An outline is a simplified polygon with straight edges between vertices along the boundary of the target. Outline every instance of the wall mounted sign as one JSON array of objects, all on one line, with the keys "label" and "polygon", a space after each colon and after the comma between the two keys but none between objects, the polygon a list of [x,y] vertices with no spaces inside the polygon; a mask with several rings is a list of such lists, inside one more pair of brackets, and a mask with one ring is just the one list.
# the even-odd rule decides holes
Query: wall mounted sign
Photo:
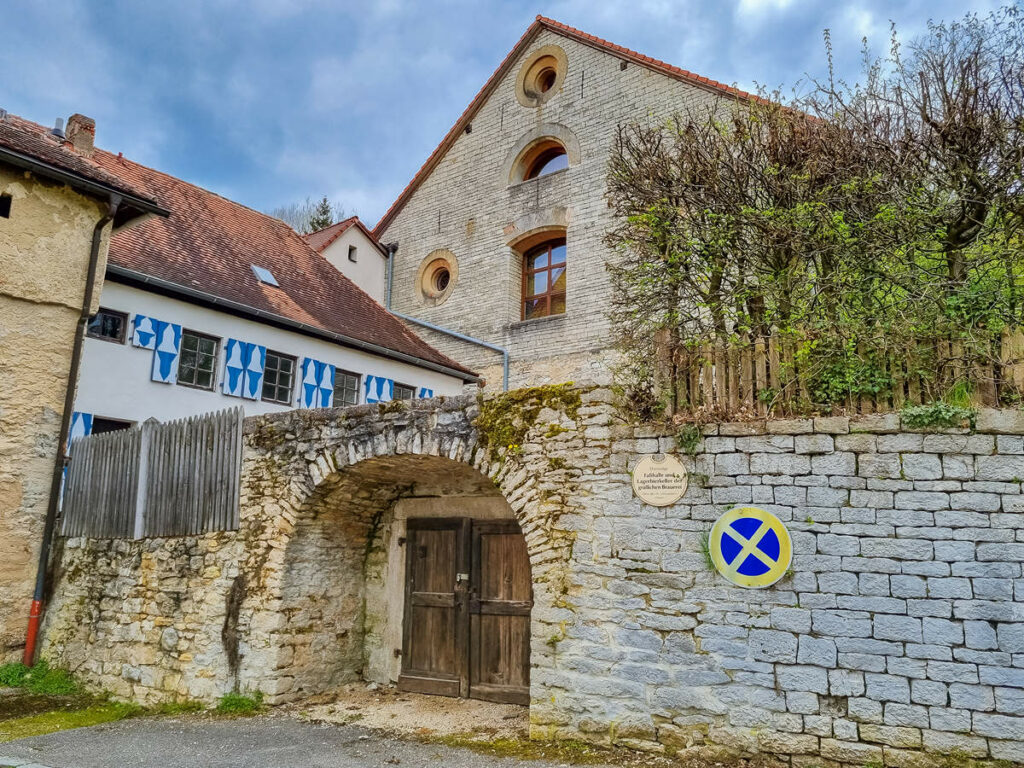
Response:
[{"label": "wall mounted sign", "polygon": [[658,454],[643,456],[635,467],[632,474],[632,483],[634,491],[639,498],[646,503],[655,506],[668,506],[674,504],[685,494],[687,487],[687,469],[675,456]]},{"label": "wall mounted sign", "polygon": [[788,570],[792,559],[792,542],[789,532],[780,519],[773,514],[755,507],[737,507],[723,514],[713,525],[709,538],[710,556],[718,572],[730,582],[745,588],[765,588],[777,582]]}]

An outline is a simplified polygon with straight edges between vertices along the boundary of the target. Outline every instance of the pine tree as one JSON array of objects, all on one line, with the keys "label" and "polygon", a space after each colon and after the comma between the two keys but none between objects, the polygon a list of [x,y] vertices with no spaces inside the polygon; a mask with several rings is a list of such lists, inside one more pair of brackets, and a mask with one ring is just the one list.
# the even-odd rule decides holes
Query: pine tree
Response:
[{"label": "pine tree", "polygon": [[318,202],[310,215],[308,223],[308,231],[313,232],[326,228],[334,223],[334,219],[332,206],[327,197],[323,196],[319,204]]}]

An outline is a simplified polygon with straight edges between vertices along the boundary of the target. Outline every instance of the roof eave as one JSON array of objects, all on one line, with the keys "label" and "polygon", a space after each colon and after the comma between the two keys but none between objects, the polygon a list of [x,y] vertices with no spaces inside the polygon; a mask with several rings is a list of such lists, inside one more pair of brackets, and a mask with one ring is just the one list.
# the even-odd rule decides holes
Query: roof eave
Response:
[{"label": "roof eave", "polygon": [[[89,179],[73,172],[62,169],[26,154],[11,149],[0,145],[0,161],[32,172],[42,177],[58,182],[95,197],[106,200],[112,195],[121,197],[122,205],[138,211],[137,217],[148,213],[165,217],[170,215],[170,211],[151,201],[113,186]],[[119,226],[135,216],[120,219]]]},{"label": "roof eave", "polygon": [[392,205],[372,230],[373,237],[379,240],[387,226],[400,211],[424,178],[438,165],[475,115],[479,107],[493,92],[521,52],[545,26],[539,17],[530,26],[487,81],[440,143]]},{"label": "roof eave", "polygon": [[474,372],[460,370],[343,334],[333,332],[238,302],[201,291],[115,264],[108,261],[107,274],[141,286],[151,286],[179,297],[212,306],[223,307],[248,318],[289,328],[304,334],[320,338],[346,346],[358,348],[385,357],[455,377],[466,383],[479,383],[482,379]]}]

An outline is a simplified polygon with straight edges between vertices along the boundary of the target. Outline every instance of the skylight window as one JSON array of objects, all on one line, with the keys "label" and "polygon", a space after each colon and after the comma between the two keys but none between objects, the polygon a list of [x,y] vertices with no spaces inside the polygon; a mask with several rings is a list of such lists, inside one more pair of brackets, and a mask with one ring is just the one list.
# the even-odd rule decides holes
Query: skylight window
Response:
[{"label": "skylight window", "polygon": [[280,286],[273,274],[268,269],[252,264],[251,269],[258,280],[266,284],[274,286]]}]

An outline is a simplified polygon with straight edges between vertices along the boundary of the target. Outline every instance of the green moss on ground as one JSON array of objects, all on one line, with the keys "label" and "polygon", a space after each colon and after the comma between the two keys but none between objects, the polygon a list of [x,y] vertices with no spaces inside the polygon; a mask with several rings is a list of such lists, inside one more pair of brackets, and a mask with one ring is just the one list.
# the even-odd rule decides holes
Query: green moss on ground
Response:
[{"label": "green moss on ground", "polygon": [[65,730],[96,725],[120,720],[140,714],[143,710],[137,705],[119,702],[99,701],[84,708],[65,710],[57,710],[4,721],[0,721],[0,743]]},{"label": "green moss on ground", "polygon": [[461,747],[470,749],[478,753],[502,757],[513,757],[530,760],[548,760],[577,765],[614,763],[615,751],[578,741],[567,740],[561,741],[537,741],[518,738],[483,736],[479,733],[463,733],[459,734],[428,736],[422,740],[451,747]]}]

